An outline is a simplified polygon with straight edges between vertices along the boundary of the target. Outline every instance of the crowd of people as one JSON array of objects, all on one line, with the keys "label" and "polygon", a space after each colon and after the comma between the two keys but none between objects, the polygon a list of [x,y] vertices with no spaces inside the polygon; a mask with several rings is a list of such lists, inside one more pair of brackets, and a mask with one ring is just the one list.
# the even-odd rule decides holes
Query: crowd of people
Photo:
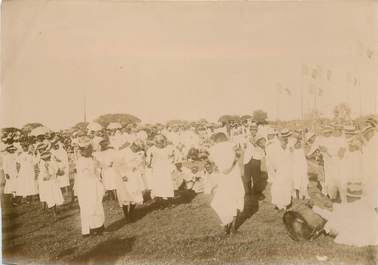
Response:
[{"label": "crowd of people", "polygon": [[[232,121],[218,125],[203,123],[195,125],[158,125],[151,128],[137,124],[110,123],[105,127],[95,122],[68,134],[53,132],[43,127],[38,127],[31,131],[11,130],[3,131],[1,142],[1,167],[5,182],[3,193],[14,205],[21,203],[30,204],[37,200],[55,216],[60,207],[68,197],[73,203],[76,197],[80,208],[82,234],[84,237],[103,233],[105,217],[103,205],[104,197],[118,202],[123,211],[126,220],[133,220],[135,206],[152,199],[163,204],[173,199],[177,190],[191,190],[196,193],[206,193],[212,196],[211,204],[227,234],[236,232],[238,219],[244,208],[245,197],[252,194],[260,200],[265,200],[263,178],[267,174],[271,197],[271,202],[279,213],[290,209],[294,198],[300,200],[309,200],[309,163],[315,163],[317,167],[315,177],[321,187],[321,192],[330,199],[353,209],[342,211],[351,214],[356,213],[356,201],[368,210],[370,218],[378,203],[377,138],[377,121],[371,117],[358,127],[351,123],[344,124],[332,121],[323,124],[319,130],[312,128],[291,129],[287,126],[255,122],[251,119],[236,122]],[[342,217],[332,217],[333,209],[313,208],[333,226],[326,231],[342,235],[345,224],[340,224]],[[375,240],[358,244],[378,244],[378,235]],[[340,243],[355,243],[349,238]]]}]

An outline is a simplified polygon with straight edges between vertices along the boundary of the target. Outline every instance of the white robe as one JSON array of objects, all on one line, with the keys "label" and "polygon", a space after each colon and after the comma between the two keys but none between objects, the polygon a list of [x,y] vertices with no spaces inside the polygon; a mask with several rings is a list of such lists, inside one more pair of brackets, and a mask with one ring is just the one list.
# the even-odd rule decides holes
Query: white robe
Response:
[{"label": "white robe", "polygon": [[56,205],[58,206],[64,204],[64,199],[62,193],[60,189],[58,180],[56,175],[58,170],[57,162],[52,159],[51,161],[40,160],[38,164],[39,168],[38,182],[39,190],[40,202],[46,202],[48,209]]},{"label": "white robe", "polygon": [[174,166],[169,157],[172,153],[171,147],[161,148],[157,148],[156,146],[152,146],[148,151],[152,155],[151,166],[151,172],[150,183],[152,197],[161,197],[163,198],[174,197],[174,187],[172,177],[171,175],[174,168]]},{"label": "white robe", "polygon": [[299,148],[299,149],[294,148],[292,153],[293,159],[293,168],[292,172],[293,182],[294,188],[300,192],[300,196],[304,196],[307,197],[308,195],[307,189],[309,181],[308,176],[308,169],[307,162],[303,148]]},{"label": "white robe", "polygon": [[20,166],[18,175],[17,180],[17,188],[16,195],[24,197],[38,194],[38,183],[36,179],[35,170],[35,166],[38,162],[34,155],[30,154],[26,152],[22,152],[17,158],[17,162]]},{"label": "white robe", "polygon": [[214,162],[218,169],[217,178],[218,185],[215,191],[214,197],[211,203],[212,207],[220,218],[222,225],[226,225],[232,222],[234,216],[236,216],[238,210],[242,211],[244,206],[244,193],[245,193],[241,177],[241,166],[237,163],[228,174],[224,173],[232,167],[235,157],[234,144],[230,142],[224,142],[215,145],[209,149],[210,154],[209,159]]},{"label": "white robe", "polygon": [[115,190],[116,188],[117,177],[117,172],[114,166],[114,163],[118,154],[120,151],[113,149],[107,149],[107,150],[99,152],[94,153],[94,157],[100,162],[101,168],[102,181],[105,189],[106,191],[111,190]]},{"label": "white robe", "polygon": [[59,186],[60,188],[70,186],[69,175],[69,164],[68,155],[66,151],[64,150],[62,146],[59,146],[61,147],[57,150],[53,150],[52,153],[58,161],[58,165],[59,169],[63,172],[63,175],[59,175],[58,178]]},{"label": "white robe", "polygon": [[291,198],[293,187],[293,180],[291,175],[292,173],[292,154],[287,146],[285,150],[284,148],[280,147],[276,149],[274,162],[273,167],[275,172],[275,176],[272,182],[271,191],[272,199],[272,203],[280,209],[286,208],[291,202]]},{"label": "white robe", "polygon": [[[145,184],[143,180],[144,168],[144,156],[142,152],[135,153],[128,147],[119,152],[118,157],[116,161],[115,166],[117,172],[116,187],[118,198],[120,205],[127,205],[130,203],[143,203],[143,196],[142,192],[145,188]],[[128,179],[123,179],[124,176]]]},{"label": "white robe", "polygon": [[360,247],[378,245],[378,214],[374,209],[374,205],[370,204],[366,197],[350,203],[333,204],[333,211],[323,210],[315,206],[313,210],[328,221],[325,228],[327,232],[331,232],[337,235],[334,240],[337,243]]},{"label": "white robe", "polygon": [[272,139],[274,140],[269,141],[266,146],[266,160],[265,158],[266,167],[268,175],[268,182],[271,183],[272,183],[275,178],[276,173],[275,170],[275,160],[277,159],[276,154],[277,156],[277,150],[280,146],[279,147],[279,143],[276,139]]},{"label": "white robe", "polygon": [[79,157],[76,163],[77,171],[76,184],[75,182],[80,209],[81,222],[81,226],[82,234],[85,235],[90,233],[90,229],[94,229],[100,227],[104,225],[105,217],[102,201],[104,194],[104,188],[100,180],[99,173],[100,171],[99,166],[97,161],[92,158]]},{"label": "white robe", "polygon": [[319,146],[323,146],[327,149],[327,153],[322,153],[323,155],[324,164],[325,186],[327,194],[332,198],[336,198],[338,187],[342,173],[341,169],[343,165],[342,164],[342,160],[338,154],[340,148],[347,148],[346,143],[342,137],[320,137],[317,142]]}]

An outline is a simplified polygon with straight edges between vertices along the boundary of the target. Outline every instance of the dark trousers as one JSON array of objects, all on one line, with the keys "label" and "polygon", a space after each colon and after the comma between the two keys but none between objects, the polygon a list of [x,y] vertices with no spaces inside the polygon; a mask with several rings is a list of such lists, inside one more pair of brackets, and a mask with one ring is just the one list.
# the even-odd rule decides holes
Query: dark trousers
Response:
[{"label": "dark trousers", "polygon": [[264,181],[262,177],[261,166],[261,160],[256,160],[252,158],[245,166],[244,164],[244,170],[243,183],[246,195],[254,194],[258,194],[262,193],[265,187],[264,187],[263,183]]}]

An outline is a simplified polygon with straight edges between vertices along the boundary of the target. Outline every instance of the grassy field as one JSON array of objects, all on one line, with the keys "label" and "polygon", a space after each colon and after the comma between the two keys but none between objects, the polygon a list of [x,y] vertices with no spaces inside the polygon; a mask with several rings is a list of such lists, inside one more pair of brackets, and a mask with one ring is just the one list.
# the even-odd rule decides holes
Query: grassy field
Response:
[{"label": "grassy field", "polygon": [[[31,206],[21,205],[14,208],[3,208],[3,262],[9,264],[139,264],[283,264],[376,264],[378,259],[376,255],[378,248],[373,247],[357,248],[334,244],[332,237],[322,236],[312,242],[299,243],[291,240],[288,236],[282,222],[282,213],[276,212],[270,202],[268,187],[265,192],[267,198],[259,203],[251,197],[249,203],[255,213],[245,221],[236,235],[228,236],[223,235],[223,230],[216,215],[209,205],[211,197],[200,193],[196,196],[188,195],[177,198],[173,204],[162,209],[151,203],[137,210],[138,220],[126,225],[122,220],[122,211],[115,201],[104,201],[107,233],[102,236],[86,238],[81,237],[79,209],[76,204],[72,209],[66,205],[62,207],[56,221],[36,204]],[[319,261],[316,256],[326,256],[328,261]]]}]

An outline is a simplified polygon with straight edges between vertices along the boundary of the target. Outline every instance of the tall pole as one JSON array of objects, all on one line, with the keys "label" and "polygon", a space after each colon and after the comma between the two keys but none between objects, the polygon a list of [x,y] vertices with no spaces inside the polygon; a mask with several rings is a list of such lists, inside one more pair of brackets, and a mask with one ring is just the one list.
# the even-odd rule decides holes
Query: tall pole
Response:
[{"label": "tall pole", "polygon": [[301,107],[300,105],[301,109],[301,120],[305,119],[304,118],[303,109],[303,84],[300,88],[300,101]]}]

